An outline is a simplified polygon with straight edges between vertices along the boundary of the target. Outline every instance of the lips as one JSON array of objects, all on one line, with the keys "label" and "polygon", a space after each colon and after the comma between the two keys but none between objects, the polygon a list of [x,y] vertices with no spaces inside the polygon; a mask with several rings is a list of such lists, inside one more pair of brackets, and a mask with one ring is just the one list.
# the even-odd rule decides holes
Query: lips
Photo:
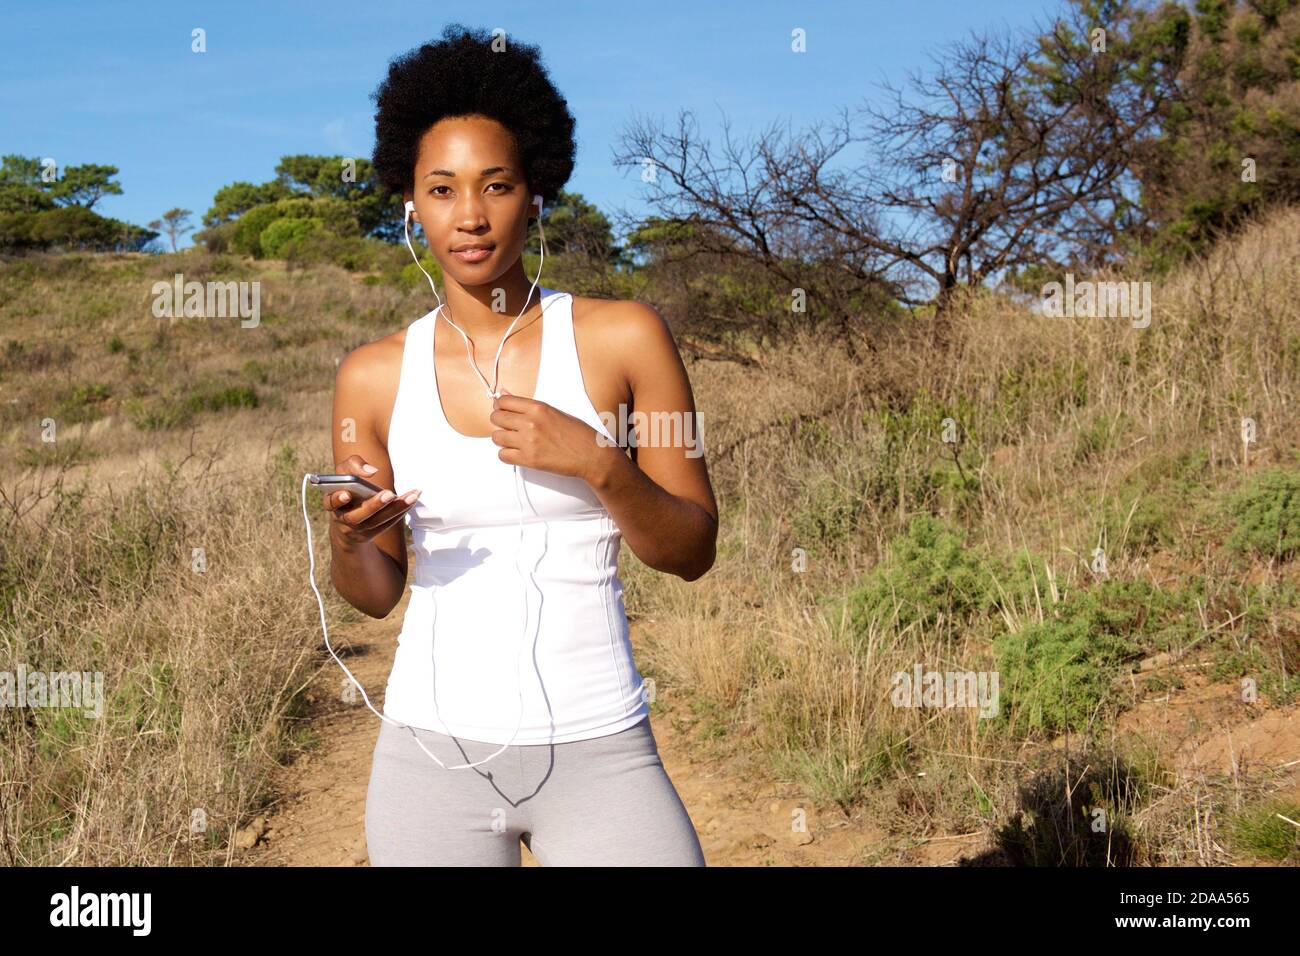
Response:
[{"label": "lips", "polygon": [[477,263],[485,260],[495,251],[495,246],[467,246],[454,251],[453,249],[452,254],[462,261],[468,263]]}]

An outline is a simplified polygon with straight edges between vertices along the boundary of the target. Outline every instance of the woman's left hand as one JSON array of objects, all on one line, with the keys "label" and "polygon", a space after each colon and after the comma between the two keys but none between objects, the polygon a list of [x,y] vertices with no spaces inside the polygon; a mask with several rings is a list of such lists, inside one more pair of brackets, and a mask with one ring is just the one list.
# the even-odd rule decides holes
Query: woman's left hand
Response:
[{"label": "woman's left hand", "polygon": [[494,400],[490,421],[499,428],[491,434],[492,440],[502,448],[497,455],[503,462],[587,480],[587,476],[612,447],[607,439],[583,421],[543,402],[511,394],[503,390],[503,394]]}]

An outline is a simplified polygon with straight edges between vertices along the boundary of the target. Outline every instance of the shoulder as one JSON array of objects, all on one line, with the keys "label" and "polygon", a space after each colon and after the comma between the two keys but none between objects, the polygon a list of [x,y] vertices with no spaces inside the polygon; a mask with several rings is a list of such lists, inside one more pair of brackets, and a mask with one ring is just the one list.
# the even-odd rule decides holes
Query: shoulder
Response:
[{"label": "shoulder", "polygon": [[644,303],[632,300],[588,298],[574,295],[572,311],[574,326],[584,337],[594,340],[603,348],[638,349],[672,342],[672,335],[667,322],[656,309]]},{"label": "shoulder", "polygon": [[633,300],[597,299],[574,296],[573,310],[575,337],[583,351],[609,357],[623,383],[626,393],[634,399],[644,388],[657,382],[674,381],[684,375],[684,364],[668,323],[654,307]]},{"label": "shoulder", "polygon": [[403,328],[391,334],[353,348],[340,360],[336,376],[334,395],[335,418],[348,417],[355,419],[367,431],[379,436],[386,436],[399,385],[407,328]]},{"label": "shoulder", "polygon": [[394,333],[356,347],[347,353],[338,364],[337,384],[361,385],[373,388],[385,384],[384,372],[399,371],[403,354],[407,329],[404,327]]}]

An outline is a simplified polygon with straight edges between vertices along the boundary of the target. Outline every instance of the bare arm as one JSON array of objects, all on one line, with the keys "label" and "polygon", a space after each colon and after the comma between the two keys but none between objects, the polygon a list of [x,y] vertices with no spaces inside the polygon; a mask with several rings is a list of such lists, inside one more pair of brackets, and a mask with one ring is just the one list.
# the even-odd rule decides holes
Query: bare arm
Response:
[{"label": "bare arm", "polygon": [[655,310],[637,302],[622,302],[617,305],[622,314],[618,323],[623,341],[618,353],[627,357],[627,377],[634,397],[629,429],[636,427],[635,461],[617,447],[600,447],[586,479],[619,527],[629,547],[648,566],[694,581],[708,571],[715,561],[718,513],[703,454],[702,434],[687,373],[668,325]]},{"label": "bare arm", "polygon": [[[404,514],[408,507],[400,498],[384,504],[373,499],[360,505],[351,502],[343,504],[343,508],[355,507],[359,516],[378,515],[378,520],[367,519],[360,527],[383,527],[366,541],[337,516],[330,524],[331,580],[338,593],[359,610],[372,617],[385,618],[400,601],[406,584],[407,562]],[[331,425],[335,470],[360,474],[385,489],[393,489],[392,467],[386,448],[376,433],[375,381],[379,371],[374,346],[364,346],[348,354],[340,364],[336,379]],[[326,505],[337,504],[338,491],[327,496]],[[366,463],[378,470],[367,475],[360,467]]]}]

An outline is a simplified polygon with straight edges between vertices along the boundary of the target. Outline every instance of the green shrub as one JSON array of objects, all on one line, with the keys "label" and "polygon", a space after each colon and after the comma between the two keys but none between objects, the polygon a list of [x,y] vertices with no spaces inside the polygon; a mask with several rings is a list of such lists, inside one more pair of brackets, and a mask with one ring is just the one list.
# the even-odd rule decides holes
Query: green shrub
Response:
[{"label": "green shrub", "polygon": [[263,256],[270,258],[282,258],[284,249],[289,243],[303,240],[321,228],[323,224],[319,218],[292,218],[284,217],[272,221],[261,233],[259,239]]},{"label": "green shrub", "polygon": [[1145,554],[1164,548],[1176,549],[1187,546],[1186,536],[1180,533],[1182,524],[1197,520],[1201,512],[1212,499],[1208,477],[1211,473],[1207,450],[1198,449],[1156,454],[1134,468],[1106,510],[1104,521],[1105,540],[1109,551],[1122,545],[1134,554]]},{"label": "green shrub", "polygon": [[1059,732],[1068,727],[1079,730],[1106,710],[1115,708],[1109,691],[1126,664],[1151,650],[1168,648],[1187,628],[1184,603],[1142,581],[1107,580],[1045,609],[1045,618],[1017,631],[998,635],[993,644],[1000,677],[1001,717],[1028,731]]},{"label": "green shrub", "polygon": [[1258,473],[1249,485],[1230,498],[1230,509],[1236,525],[1227,542],[1229,546],[1242,551],[1253,551],[1263,556],[1286,560],[1300,551],[1300,472],[1283,469],[1272,469]]},{"label": "green shrub", "polygon": [[1073,464],[1083,464],[1097,460],[1116,446],[1128,422],[1128,418],[1123,412],[1113,415],[1100,411],[1085,425],[1076,432],[1072,455]]},{"label": "green shrub", "polygon": [[160,431],[188,424],[192,414],[181,403],[163,398],[130,397],[123,404],[123,411],[135,427],[142,431]]},{"label": "green shrub", "polygon": [[[427,284],[429,280],[413,260],[401,270],[397,284],[408,291]],[[442,281],[441,267],[436,260],[430,257],[422,258],[420,263],[436,285],[440,285]]]},{"label": "green shrub", "polygon": [[1300,822],[1300,806],[1295,801],[1274,797],[1246,806],[1229,819],[1228,830],[1231,843],[1238,852],[1280,861],[1294,856],[1300,858],[1300,829],[1280,817]]},{"label": "green shrub", "polygon": [[259,404],[257,393],[250,386],[203,386],[180,398],[172,397],[132,397],[123,403],[123,410],[138,429],[145,431],[164,430],[189,424],[196,413],[208,411],[213,412],[231,408],[256,408]]},{"label": "green shrub", "polygon": [[186,407],[192,411],[219,411],[229,408],[257,408],[258,398],[256,393],[250,386],[229,386],[224,388],[212,387],[201,389],[191,394],[186,401]]},{"label": "green shrub", "polygon": [[70,422],[87,422],[103,416],[104,403],[110,396],[108,387],[101,384],[83,384],[75,387],[70,395],[64,398],[58,407],[57,417]]},{"label": "green shrub", "polygon": [[849,618],[854,635],[864,634],[872,623],[894,622],[900,630],[912,625],[928,627],[943,619],[953,620],[983,613],[995,605],[997,592],[993,579],[991,562],[983,552],[966,548],[962,538],[934,516],[923,514],[913,519],[906,532],[892,540],[887,558],[867,575],[863,584],[848,597]]},{"label": "green shrub", "polygon": [[222,254],[232,250],[234,236],[238,226],[238,220],[225,222],[195,232],[192,237],[196,243],[200,243],[210,252],[216,254]]},{"label": "green shrub", "polygon": [[294,197],[279,200],[275,205],[284,218],[319,218],[325,230],[338,236],[356,236],[360,235],[354,207],[346,201],[333,197]]},{"label": "green shrub", "polygon": [[277,204],[266,204],[249,209],[236,222],[230,236],[229,247],[235,251],[258,258],[264,256],[260,238],[262,233],[272,222],[283,217],[284,213]]},{"label": "green shrub", "polygon": [[[395,275],[400,269],[401,258],[396,255],[397,251],[389,244],[369,237],[337,235],[323,228],[287,244],[282,253],[285,259],[299,265],[326,263],[336,265],[349,271],[366,271],[390,269]],[[409,259],[409,255],[402,248],[401,253]],[[397,266],[390,265],[396,259]]]},{"label": "green shrub", "polygon": [[259,258],[267,255],[262,244],[262,235],[276,220],[318,220],[318,228],[339,236],[358,236],[359,228],[352,210],[345,201],[329,197],[295,197],[253,207],[244,213],[236,222],[229,238],[229,249]]}]

